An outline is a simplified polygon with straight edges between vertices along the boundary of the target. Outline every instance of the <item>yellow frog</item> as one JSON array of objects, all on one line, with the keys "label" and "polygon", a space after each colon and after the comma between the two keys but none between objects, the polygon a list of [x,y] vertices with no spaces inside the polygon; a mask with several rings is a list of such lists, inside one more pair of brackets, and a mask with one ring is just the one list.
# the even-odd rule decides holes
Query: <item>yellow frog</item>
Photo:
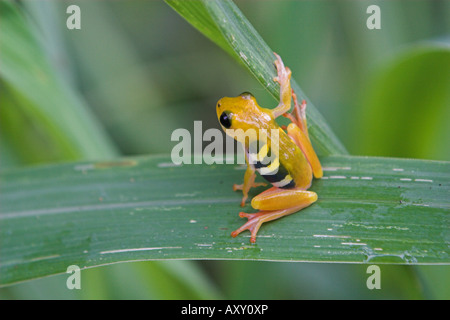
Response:
[{"label": "yellow frog", "polygon": [[[226,133],[230,129],[254,130],[265,133],[266,137],[263,143],[260,135],[254,136],[253,140],[258,140],[256,144],[248,137],[244,139],[237,139],[236,135],[232,135],[235,139],[243,144],[245,150],[247,167],[243,184],[233,186],[233,190],[242,190],[243,194],[241,206],[245,205],[250,188],[266,184],[260,183],[255,183],[255,170],[259,172],[262,177],[272,184],[271,188],[254,197],[251,202],[252,207],[261,211],[254,213],[239,212],[240,217],[248,218],[247,222],[231,234],[233,238],[245,230],[249,230],[251,234],[250,243],[255,243],[258,230],[263,223],[280,218],[298,211],[314,203],[317,199],[317,193],[306,190],[310,187],[313,176],[320,179],[323,175],[321,165],[309,139],[305,113],[306,109],[306,102],[302,101],[301,105],[298,104],[297,98],[290,85],[291,72],[289,68],[285,67],[279,55],[275,54],[276,58],[275,63],[278,75],[273,79],[280,84],[280,101],[277,107],[273,109],[261,108],[251,94],[246,92],[236,97],[225,97],[219,100],[216,107],[218,120]],[[290,119],[291,123],[287,127],[280,127],[275,120],[278,116],[284,116]],[[295,103],[292,113],[288,113],[291,107],[291,97]]]}]

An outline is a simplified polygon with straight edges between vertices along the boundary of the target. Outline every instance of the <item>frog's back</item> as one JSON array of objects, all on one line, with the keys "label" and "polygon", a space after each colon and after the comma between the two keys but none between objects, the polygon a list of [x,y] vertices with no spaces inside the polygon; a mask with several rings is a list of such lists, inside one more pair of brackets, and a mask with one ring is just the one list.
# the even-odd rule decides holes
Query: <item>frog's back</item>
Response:
[{"label": "frog's back", "polygon": [[260,174],[260,175],[274,186],[282,189],[299,188],[303,188],[307,189],[310,186],[312,178],[312,171],[310,166],[302,151],[283,130],[279,127],[279,148],[275,148],[275,144],[271,143],[271,139],[267,139],[267,142],[263,141],[252,141],[246,150],[249,161]]}]

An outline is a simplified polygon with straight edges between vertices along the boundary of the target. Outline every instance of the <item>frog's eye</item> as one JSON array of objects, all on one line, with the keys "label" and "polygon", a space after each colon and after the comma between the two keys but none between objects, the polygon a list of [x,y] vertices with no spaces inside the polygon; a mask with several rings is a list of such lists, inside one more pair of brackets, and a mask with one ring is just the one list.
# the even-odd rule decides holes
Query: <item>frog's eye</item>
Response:
[{"label": "frog's eye", "polygon": [[249,98],[255,97],[249,92],[244,92],[240,94],[240,96],[246,99],[251,99]]},{"label": "frog's eye", "polygon": [[226,111],[225,111],[221,114],[220,119],[220,123],[221,123],[223,127],[227,128],[227,129],[231,127],[231,113]]}]

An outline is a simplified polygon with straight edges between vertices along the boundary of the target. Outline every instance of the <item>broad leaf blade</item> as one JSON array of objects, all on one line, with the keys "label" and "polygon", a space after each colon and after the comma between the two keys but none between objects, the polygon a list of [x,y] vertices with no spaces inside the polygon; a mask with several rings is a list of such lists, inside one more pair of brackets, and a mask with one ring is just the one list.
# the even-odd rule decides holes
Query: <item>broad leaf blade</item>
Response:
[{"label": "broad leaf blade", "polygon": [[[323,158],[325,177],[314,182],[312,188],[319,196],[318,202],[300,212],[262,226],[256,245],[250,245],[248,232],[231,239],[230,233],[245,221],[238,217],[241,194],[232,191],[231,184],[241,181],[244,171],[236,165],[187,165],[175,167],[168,156],[132,158],[100,163],[72,163],[9,171],[2,174],[0,184],[1,209],[0,218],[0,283],[5,284],[65,272],[68,265],[75,264],[83,268],[124,261],[174,259],[222,259],[372,263],[449,264],[449,216],[450,164],[446,162],[341,156]],[[251,197],[264,189],[252,190]],[[248,204],[244,211],[254,211]]]}]

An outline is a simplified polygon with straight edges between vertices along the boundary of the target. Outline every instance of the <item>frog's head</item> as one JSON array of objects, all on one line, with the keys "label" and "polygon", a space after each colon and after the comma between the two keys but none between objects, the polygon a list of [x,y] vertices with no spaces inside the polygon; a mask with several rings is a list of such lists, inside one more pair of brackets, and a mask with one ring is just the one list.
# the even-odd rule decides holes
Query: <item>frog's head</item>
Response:
[{"label": "frog's head", "polygon": [[251,129],[257,130],[263,128],[265,128],[267,123],[273,120],[270,115],[261,108],[259,106],[256,100],[252,94],[247,92],[245,92],[236,97],[225,97],[219,100],[216,107],[216,111],[218,119],[225,132],[227,128],[236,130],[240,129],[244,130]]}]

